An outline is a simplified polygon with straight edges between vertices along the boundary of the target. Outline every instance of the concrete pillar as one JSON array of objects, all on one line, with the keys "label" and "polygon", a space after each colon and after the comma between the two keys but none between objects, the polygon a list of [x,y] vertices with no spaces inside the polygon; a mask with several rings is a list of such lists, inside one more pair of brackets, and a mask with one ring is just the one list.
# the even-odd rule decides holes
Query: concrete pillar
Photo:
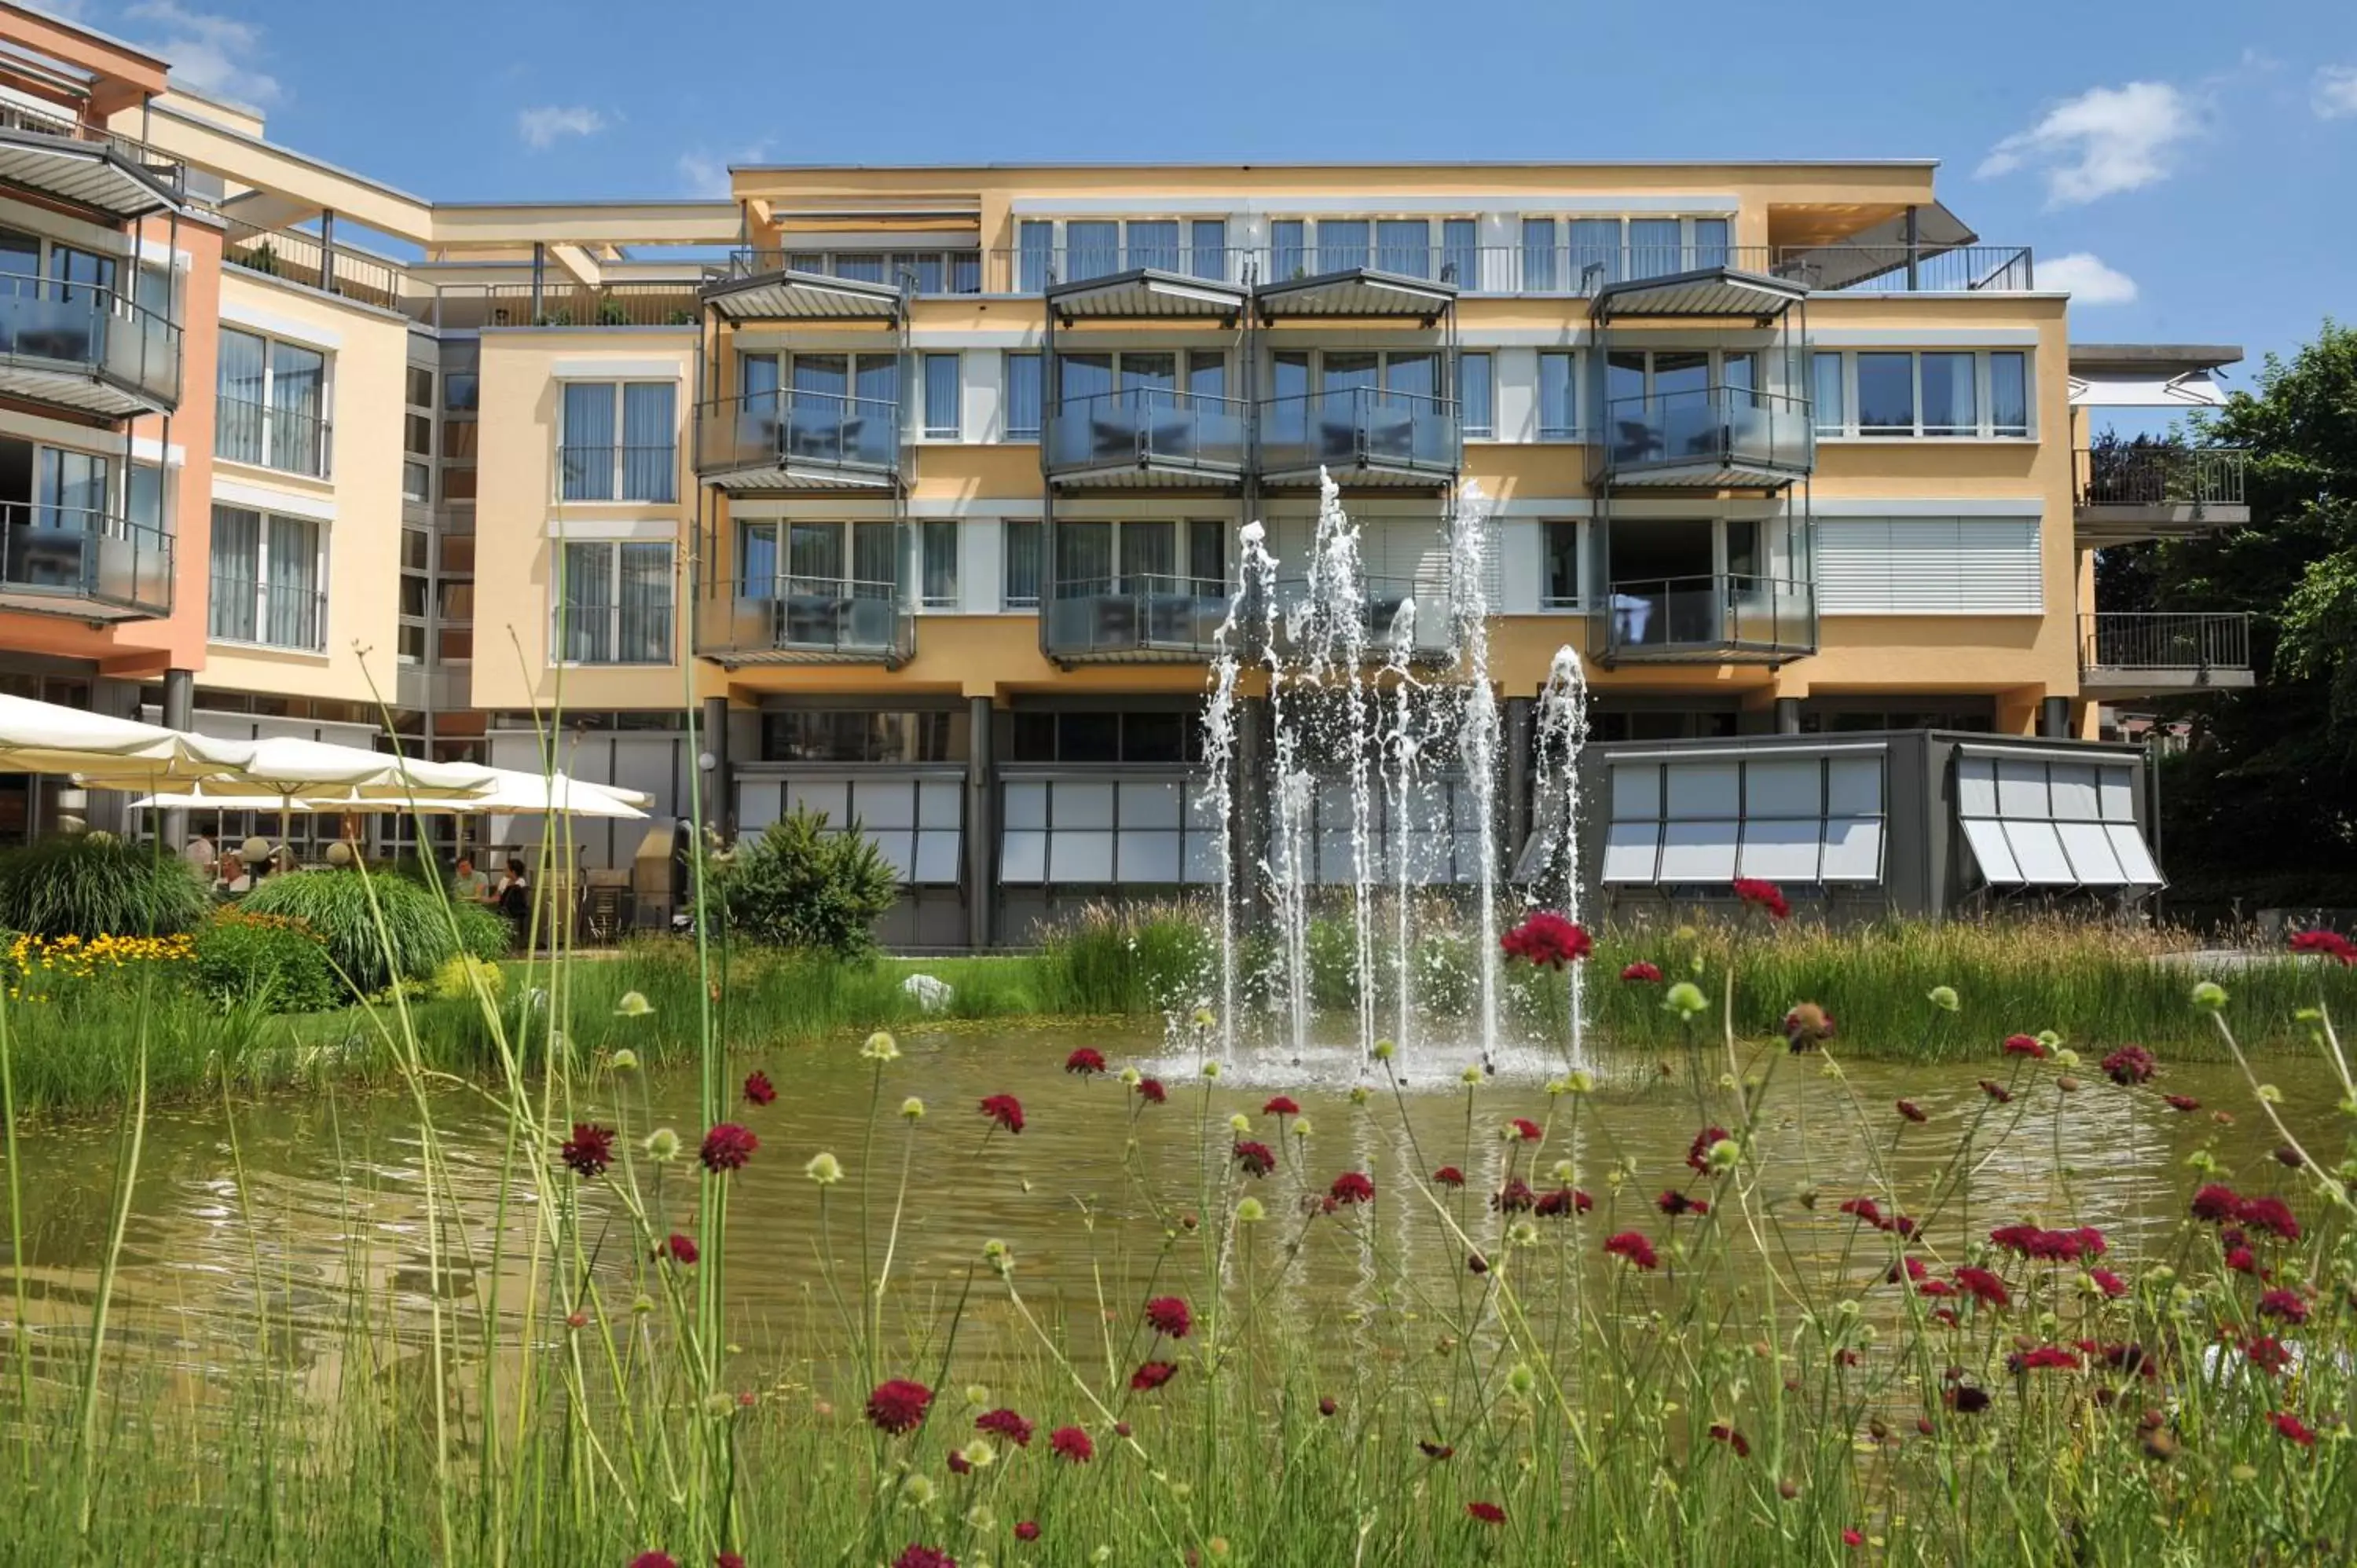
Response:
[{"label": "concrete pillar", "polygon": [[1500,865],[1511,868],[1531,832],[1533,798],[1534,697],[1509,697],[1505,704],[1505,763],[1503,812],[1504,842],[1500,857]]},{"label": "concrete pillar", "polygon": [[1793,697],[1777,697],[1774,702],[1775,733],[1781,735],[1798,735],[1802,733],[1801,700]]},{"label": "concrete pillar", "polygon": [[2072,737],[2070,700],[2066,697],[2048,696],[2040,705],[2040,733],[2042,737],[2063,739]]},{"label": "concrete pillar", "polygon": [[[160,718],[164,726],[183,731],[193,729],[194,700],[193,671],[181,668],[167,669],[164,676]],[[160,832],[167,849],[176,854],[184,849],[188,842],[188,811],[183,808],[165,811]]]},{"label": "concrete pillar", "polygon": [[[704,819],[697,826],[725,837],[734,815],[733,784],[728,750],[728,705],[726,696],[713,696],[704,700],[698,736],[701,754],[694,761],[703,769],[702,790]],[[711,758],[711,766],[704,768],[704,758]]]},{"label": "concrete pillar", "polygon": [[992,873],[996,837],[995,801],[995,707],[987,695],[969,697],[969,750],[964,821],[964,871],[969,946],[975,950],[988,950],[994,942],[995,884]]}]

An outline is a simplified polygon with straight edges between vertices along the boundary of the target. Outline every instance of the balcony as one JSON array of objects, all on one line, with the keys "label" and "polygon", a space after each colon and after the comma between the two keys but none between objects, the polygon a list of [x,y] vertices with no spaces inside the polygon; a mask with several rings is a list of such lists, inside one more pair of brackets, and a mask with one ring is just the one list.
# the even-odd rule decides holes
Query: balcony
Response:
[{"label": "balcony", "polygon": [[1645,662],[1782,662],[1815,651],[1815,610],[1812,583],[1745,575],[1718,574],[1663,579],[1615,581],[1605,597],[1608,608],[1594,620],[1598,655],[1607,664]]},{"label": "balcony", "polygon": [[877,664],[895,670],[914,654],[915,621],[899,583],[839,577],[761,576],[724,581],[699,601],[695,630],[696,652],[731,669],[752,665],[804,664]]},{"label": "balcony", "polygon": [[2235,447],[2190,446],[2166,443],[2115,445],[2073,452],[2075,531],[2082,544],[2115,544],[2163,537],[2182,537],[2248,524],[2251,515],[2244,490],[2248,452]]},{"label": "balcony", "polygon": [[[1443,662],[1453,656],[1450,600],[1446,585],[1408,577],[1370,576],[1361,579],[1361,635],[1365,662],[1372,665]],[[1304,578],[1280,578],[1275,585],[1277,651],[1289,655],[1302,651],[1304,644],[1329,641],[1311,622],[1310,584]],[[1249,624],[1256,628],[1265,623],[1256,607],[1247,612]]]},{"label": "balcony", "polygon": [[1775,276],[1799,282],[1815,293],[1868,294],[2028,292],[2036,287],[2032,253],[2029,247],[1890,242],[1834,243],[1818,246],[1777,246],[1768,270]]},{"label": "balcony", "polygon": [[901,319],[905,298],[899,288],[879,279],[824,275],[793,270],[791,266],[757,272],[748,269],[770,260],[793,261],[776,252],[737,252],[726,267],[716,270],[700,290],[701,301],[723,319],[737,323],[765,321],[823,321],[886,325]]},{"label": "balcony", "polygon": [[264,228],[224,216],[223,263],[247,272],[384,309],[402,308],[402,273],[393,263],[339,244],[330,254],[318,237],[297,230]]},{"label": "balcony", "polygon": [[109,287],[0,273],[0,392],[110,418],[175,410],[181,395],[182,331],[178,325]]},{"label": "balcony", "polygon": [[708,402],[698,406],[696,467],[699,478],[732,493],[889,490],[899,482],[902,460],[898,402],[807,392],[778,391]]},{"label": "balcony", "polygon": [[1360,386],[1267,400],[1261,403],[1257,456],[1261,478],[1272,484],[1315,484],[1323,469],[1341,486],[1435,488],[1452,480],[1462,466],[1461,415],[1454,400]]},{"label": "balcony", "polygon": [[2247,689],[2255,684],[2249,647],[2249,616],[2240,612],[2098,612],[2080,617],[2080,660],[2082,693],[2094,700],[2113,701],[2202,690]]},{"label": "balcony", "polygon": [[1193,662],[1207,660],[1217,651],[1217,635],[1229,612],[1229,587],[1223,580],[1164,575],[1134,574],[1117,576],[1060,580],[1043,606],[1042,647],[1049,658],[1060,662]]},{"label": "balcony", "polygon": [[29,188],[122,222],[178,205],[184,196],[185,166],[145,144],[81,122],[62,107],[53,116],[19,102],[0,103],[0,184]]},{"label": "balcony", "polygon": [[17,501],[0,502],[0,607],[62,615],[92,622],[168,617],[173,606],[174,537],[159,528],[88,509]]},{"label": "balcony", "polygon": [[1596,449],[1597,478],[1621,487],[1779,488],[1810,473],[1813,458],[1813,423],[1808,400],[1738,387],[1715,386],[1615,400],[1605,405],[1603,439]]},{"label": "balcony", "polygon": [[1241,480],[1247,462],[1246,403],[1237,400],[1145,386],[1068,400],[1048,413],[1044,461],[1048,478],[1066,488],[1151,488],[1232,486]]}]

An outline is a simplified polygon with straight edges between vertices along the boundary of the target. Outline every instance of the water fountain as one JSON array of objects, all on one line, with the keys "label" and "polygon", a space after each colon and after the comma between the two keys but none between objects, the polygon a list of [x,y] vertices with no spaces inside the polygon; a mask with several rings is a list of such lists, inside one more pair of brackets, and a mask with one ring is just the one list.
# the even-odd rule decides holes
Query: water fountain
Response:
[{"label": "water fountain", "polygon": [[[1468,485],[1449,518],[1446,596],[1405,595],[1381,628],[1372,625],[1361,537],[1330,479],[1323,479],[1316,526],[1297,579],[1286,579],[1260,521],[1243,528],[1238,583],[1218,637],[1203,723],[1207,807],[1219,820],[1256,822],[1249,792],[1265,787],[1263,840],[1219,849],[1219,1049],[1223,1060],[1249,1067],[1251,1040],[1237,1021],[1250,991],[1241,869],[1256,872],[1258,908],[1272,937],[1264,987],[1275,1025],[1271,1066],[1329,1063],[1362,1075],[1383,1035],[1396,1042],[1395,1070],[1459,1070],[1469,1054],[1493,1072],[1505,1058],[1537,1072],[1560,1066],[1562,1052],[1531,1053],[1502,1038],[1500,898],[1510,877],[1492,832],[1459,833],[1457,814],[1477,823],[1497,822],[1503,736],[1489,675],[1487,565],[1493,549],[1490,503]],[[1585,733],[1585,693],[1578,654],[1561,650],[1541,703],[1540,883],[1534,894],[1577,918],[1577,783],[1571,766]],[[1448,855],[1472,898],[1466,935],[1473,983],[1467,1053],[1437,1051],[1418,1034],[1418,889],[1448,880]],[[1348,911],[1348,960],[1355,1001],[1349,1047],[1317,1038],[1311,970],[1320,888]],[[1247,705],[1243,682],[1256,666],[1265,685],[1267,783],[1232,779]],[[1574,976],[1571,1054],[1584,1060],[1578,975]],[[1422,648],[1415,628],[1426,617],[1446,625],[1446,644]],[[1383,1019],[1380,997],[1388,984],[1393,1005]]]}]

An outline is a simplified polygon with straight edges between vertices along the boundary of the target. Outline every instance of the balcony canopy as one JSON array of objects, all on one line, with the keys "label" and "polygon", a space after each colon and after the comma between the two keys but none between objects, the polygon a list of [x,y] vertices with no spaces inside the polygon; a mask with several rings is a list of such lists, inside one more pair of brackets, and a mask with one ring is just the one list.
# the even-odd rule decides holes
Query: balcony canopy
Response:
[{"label": "balcony canopy", "polygon": [[724,317],[735,321],[780,320],[894,322],[899,318],[904,306],[900,292],[888,285],[792,271],[786,269],[748,278],[724,280],[706,285],[702,292],[705,302]]},{"label": "balcony canopy", "polygon": [[1618,319],[1730,317],[1746,317],[1766,326],[1811,292],[1806,283],[1722,267],[1711,267],[1674,274],[1611,283],[1599,289],[1590,303],[1590,317],[1599,324]]},{"label": "balcony canopy", "polygon": [[1045,291],[1048,306],[1060,321],[1160,319],[1234,321],[1244,309],[1248,295],[1242,286],[1145,267],[1080,282],[1055,285]]},{"label": "balcony canopy", "polygon": [[2240,347],[2227,345],[2073,344],[2069,355],[2069,395],[2072,407],[2141,408],[2214,407],[2222,405],[2227,395],[2213,378],[2213,372],[2244,358]]},{"label": "balcony canopy", "polygon": [[1263,319],[1413,317],[1429,327],[1453,306],[1458,292],[1454,285],[1362,268],[1356,268],[1263,285],[1254,290],[1254,301]]},{"label": "balcony canopy", "polygon": [[178,165],[145,166],[141,152],[102,133],[61,126],[54,133],[27,125],[20,113],[9,116],[14,124],[0,124],[0,183],[31,188],[61,200],[124,220],[178,207],[178,197],[167,177],[177,174]]}]

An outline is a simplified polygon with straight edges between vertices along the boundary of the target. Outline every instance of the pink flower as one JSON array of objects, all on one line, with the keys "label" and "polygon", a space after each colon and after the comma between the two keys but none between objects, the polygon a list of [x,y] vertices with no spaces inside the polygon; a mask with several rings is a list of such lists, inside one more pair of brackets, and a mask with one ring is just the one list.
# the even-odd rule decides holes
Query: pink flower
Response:
[{"label": "pink flower", "polygon": [[1454,1165],[1445,1165],[1433,1172],[1432,1180],[1437,1185],[1452,1188],[1461,1188],[1465,1183],[1463,1173]]},{"label": "pink flower", "polygon": [[1921,1123],[1928,1121],[1928,1115],[1910,1100],[1902,1099],[1896,1101],[1896,1109],[1904,1119],[1911,1122]]},{"label": "pink flower", "polygon": [[985,1412],[976,1418],[974,1425],[978,1431],[1004,1437],[1018,1447],[1028,1447],[1034,1432],[1034,1424],[1010,1409],[997,1408]]},{"label": "pink flower", "polygon": [[1841,1532],[1841,1538],[1845,1546],[1855,1549],[1863,1546],[1866,1539],[1860,1531],[1853,1528],[1845,1528]]},{"label": "pink flower", "polygon": [[1097,1049],[1082,1047],[1071,1052],[1065,1062],[1065,1071],[1084,1077],[1103,1073],[1107,1069],[1104,1057]]},{"label": "pink flower", "polygon": [[2262,1293],[2257,1305],[2257,1312],[2262,1316],[2274,1317],[2296,1326],[2305,1323],[2309,1314],[2308,1304],[2295,1292],[2282,1288],[2274,1288]]},{"label": "pink flower", "polygon": [[2001,1308],[2010,1305],[2009,1294],[2002,1280],[1991,1272],[1975,1266],[1967,1265],[1955,1270],[1953,1275],[1955,1282],[1978,1301],[1990,1306]]},{"label": "pink flower", "polygon": [[1620,973],[1620,979],[1624,982],[1634,983],[1658,983],[1663,979],[1663,972],[1658,966],[1649,961],[1638,961],[1624,967]]},{"label": "pink flower", "polygon": [[2054,1346],[2041,1346],[2008,1357],[2008,1369],[2018,1374],[2042,1369],[2076,1370],[2080,1365],[2078,1355],[2069,1348]]},{"label": "pink flower", "polygon": [[714,1126],[705,1135],[699,1150],[699,1158],[706,1169],[717,1175],[743,1168],[759,1146],[758,1138],[747,1129],[737,1123],[724,1122]]},{"label": "pink flower", "polygon": [[1038,1540],[1040,1533],[1040,1527],[1034,1520],[1021,1520],[1014,1526],[1013,1533],[1017,1540],[1028,1543]]},{"label": "pink flower", "polygon": [[1191,1315],[1186,1301],[1175,1296],[1164,1296],[1150,1299],[1145,1305],[1145,1321],[1158,1334],[1176,1340],[1186,1338],[1191,1328]]},{"label": "pink flower", "polygon": [[1050,1434],[1050,1450],[1055,1457],[1074,1464],[1085,1464],[1092,1459],[1094,1453],[1093,1444],[1084,1430],[1072,1424],[1055,1428]]},{"label": "pink flower", "polygon": [[955,1561],[945,1552],[920,1544],[911,1543],[894,1561],[891,1568],[958,1568]]},{"label": "pink flower", "polygon": [[1163,1104],[1168,1098],[1165,1087],[1158,1079],[1148,1077],[1140,1079],[1135,1086],[1135,1090],[1143,1101],[1153,1104]]},{"label": "pink flower", "polygon": [[561,1145],[560,1153],[563,1163],[583,1180],[592,1179],[602,1174],[610,1162],[616,1134],[613,1129],[592,1123],[573,1123],[571,1134]]},{"label": "pink flower", "polygon": [[2116,1299],[2126,1294],[2128,1288],[2125,1281],[2114,1272],[2100,1267],[2089,1270],[2089,1276],[2107,1298]]},{"label": "pink flower", "polygon": [[1607,1255],[1619,1256],[1641,1271],[1652,1271],[1658,1267],[1657,1253],[1647,1238],[1636,1231],[1624,1231],[1608,1238],[1602,1246]]},{"label": "pink flower", "polygon": [[1778,885],[1763,879],[1738,877],[1732,882],[1732,891],[1741,903],[1762,909],[1772,919],[1780,921],[1789,918],[1791,912],[1790,905]]},{"label": "pink flower", "polygon": [[2198,1099],[2186,1095],[2171,1093],[2163,1097],[2166,1103],[2173,1110],[2182,1113],[2189,1113],[2200,1110],[2201,1104]]},{"label": "pink flower", "polygon": [[661,1250],[680,1265],[694,1265],[699,1260],[699,1251],[694,1240],[682,1233],[673,1232],[667,1239]]},{"label": "pink flower", "polygon": [[632,1560],[630,1568],[678,1568],[674,1559],[661,1551],[649,1551],[639,1555]]},{"label": "pink flower", "polygon": [[2151,1052],[2140,1046],[2131,1044],[2118,1048],[2104,1057],[2100,1065],[2114,1082],[2122,1086],[2132,1086],[2150,1081],[2158,1066]]},{"label": "pink flower", "polygon": [[1555,968],[1587,958],[1593,950],[1593,940],[1584,929],[1558,914],[1538,910],[1501,939],[1501,950],[1509,957],[1523,959],[1535,965]]},{"label": "pink flower", "polygon": [[1232,1144],[1232,1155],[1244,1174],[1254,1176],[1266,1176],[1275,1166],[1275,1158],[1273,1152],[1266,1144],[1255,1141],[1239,1140]]}]

